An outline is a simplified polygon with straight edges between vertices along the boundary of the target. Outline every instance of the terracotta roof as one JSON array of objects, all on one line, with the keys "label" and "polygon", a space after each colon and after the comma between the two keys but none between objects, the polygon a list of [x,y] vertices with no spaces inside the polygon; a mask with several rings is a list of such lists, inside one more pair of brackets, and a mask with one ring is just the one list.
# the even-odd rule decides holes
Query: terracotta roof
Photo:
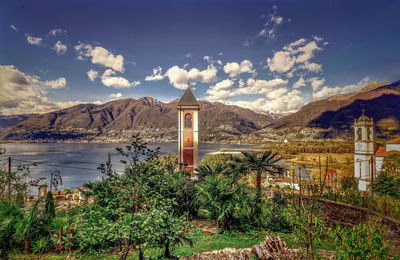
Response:
[{"label": "terracotta roof", "polygon": [[394,139],[387,142],[385,143],[388,144],[400,144],[400,137],[398,137]]},{"label": "terracotta roof", "polygon": [[179,100],[178,105],[179,106],[199,106],[199,105],[197,101],[189,87],[188,87],[181,99]]},{"label": "terracotta roof", "polygon": [[375,156],[378,157],[384,157],[390,154],[400,154],[400,151],[386,151],[386,147],[379,147],[379,149],[375,152]]}]

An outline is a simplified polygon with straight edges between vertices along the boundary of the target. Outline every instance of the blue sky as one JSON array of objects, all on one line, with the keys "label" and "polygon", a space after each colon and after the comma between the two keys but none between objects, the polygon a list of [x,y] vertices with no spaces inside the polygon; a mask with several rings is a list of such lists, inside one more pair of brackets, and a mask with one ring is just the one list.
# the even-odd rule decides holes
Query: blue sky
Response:
[{"label": "blue sky", "polygon": [[0,5],[0,113],[9,114],[45,112],[66,107],[83,102],[103,103],[118,98],[137,98],[151,96],[165,102],[181,97],[188,83],[192,87],[197,98],[237,105],[262,112],[285,113],[295,111],[308,102],[325,98],[331,95],[355,91],[371,81],[393,82],[400,79],[400,20],[397,16],[400,10],[400,1],[300,1],[210,0],[154,1],[32,1],[4,0]]}]

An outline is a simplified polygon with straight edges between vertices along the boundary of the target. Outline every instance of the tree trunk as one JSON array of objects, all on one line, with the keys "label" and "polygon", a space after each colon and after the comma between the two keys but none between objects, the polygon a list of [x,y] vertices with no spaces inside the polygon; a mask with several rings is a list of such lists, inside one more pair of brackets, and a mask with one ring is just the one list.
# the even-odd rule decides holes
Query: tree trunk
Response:
[{"label": "tree trunk", "polygon": [[25,254],[29,254],[30,252],[30,239],[25,239],[24,242],[24,252]]},{"label": "tree trunk", "polygon": [[172,258],[171,257],[170,253],[169,242],[167,242],[165,246],[165,252],[164,257],[168,259]]},{"label": "tree trunk", "polygon": [[261,177],[261,172],[257,172],[256,179],[256,187],[260,194],[261,194],[261,187],[262,189],[261,185],[262,187],[261,183],[261,179],[262,175]]}]

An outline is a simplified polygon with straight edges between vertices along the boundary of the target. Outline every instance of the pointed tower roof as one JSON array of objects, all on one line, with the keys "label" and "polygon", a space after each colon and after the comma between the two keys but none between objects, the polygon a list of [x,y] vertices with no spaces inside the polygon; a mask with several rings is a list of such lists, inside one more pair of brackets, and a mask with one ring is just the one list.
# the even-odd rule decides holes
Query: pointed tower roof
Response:
[{"label": "pointed tower roof", "polygon": [[199,105],[197,101],[189,87],[188,87],[181,99],[179,100],[178,105],[179,106],[199,106]]}]

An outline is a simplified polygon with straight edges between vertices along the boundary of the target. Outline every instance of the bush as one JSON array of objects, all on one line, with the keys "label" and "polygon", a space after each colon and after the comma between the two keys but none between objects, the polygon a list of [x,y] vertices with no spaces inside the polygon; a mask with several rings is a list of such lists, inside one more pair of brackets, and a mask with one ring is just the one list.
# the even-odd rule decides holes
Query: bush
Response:
[{"label": "bush", "polygon": [[388,258],[390,249],[384,242],[380,227],[374,228],[365,224],[361,224],[357,226],[352,228],[343,228],[339,226],[335,229],[334,236],[335,234],[334,242],[337,255],[340,259],[384,259]]}]

